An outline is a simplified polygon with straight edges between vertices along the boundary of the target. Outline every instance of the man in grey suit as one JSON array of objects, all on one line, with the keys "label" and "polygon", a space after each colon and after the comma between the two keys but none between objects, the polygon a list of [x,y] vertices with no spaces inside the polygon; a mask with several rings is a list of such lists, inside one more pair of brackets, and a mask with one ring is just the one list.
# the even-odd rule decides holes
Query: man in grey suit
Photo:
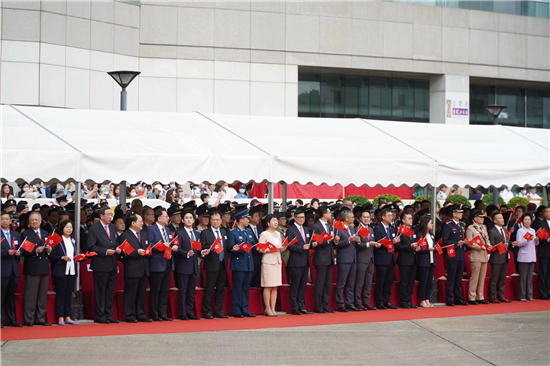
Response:
[{"label": "man in grey suit", "polygon": [[355,230],[352,226],[355,219],[351,210],[347,209],[341,211],[341,219],[345,226],[345,230],[336,230],[335,241],[339,242],[336,246],[337,254],[337,271],[336,302],[339,312],[355,311],[359,311],[354,304],[354,290],[357,260],[356,255],[356,243],[359,242],[359,237],[355,234]]},{"label": "man in grey suit", "polygon": [[[489,230],[489,240],[491,244],[496,250],[490,254],[489,264],[491,264],[490,293],[490,303],[509,302],[511,300],[506,299],[504,294],[505,290],[506,277],[508,264],[508,251],[509,239],[504,229],[505,221],[502,214],[497,210],[492,216],[492,220],[494,223],[494,227]],[[501,255],[496,247],[499,243],[503,243],[505,250]]]},{"label": "man in grey suit", "polygon": [[360,236],[360,241],[357,245],[357,273],[355,287],[355,306],[360,310],[376,310],[376,307],[371,306],[371,290],[375,265],[374,267],[373,247],[377,244],[374,240],[373,228],[369,226],[371,219],[369,209],[369,207],[364,206],[360,212],[358,231],[363,227],[370,231],[367,237]]}]

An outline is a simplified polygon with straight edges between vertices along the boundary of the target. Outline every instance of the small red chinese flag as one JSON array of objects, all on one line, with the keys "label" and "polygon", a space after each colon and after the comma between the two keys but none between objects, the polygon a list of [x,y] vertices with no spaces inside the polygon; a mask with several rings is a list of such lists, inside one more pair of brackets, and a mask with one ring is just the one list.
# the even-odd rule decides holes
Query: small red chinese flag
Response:
[{"label": "small red chinese flag", "polygon": [[293,240],[291,240],[289,244],[288,240],[288,237],[284,239],[282,244],[286,246],[291,246],[296,243],[297,243],[298,240],[296,236]]},{"label": "small red chinese flag", "polygon": [[322,235],[324,240],[325,240],[329,241],[333,239],[333,235],[330,234],[326,232],[325,231]]},{"label": "small red chinese flag", "polygon": [[439,243],[437,243],[435,247],[436,250],[439,255],[442,255],[443,253],[443,251]]},{"label": "small red chinese flag", "polygon": [[163,241],[161,240],[152,247],[155,248],[159,251],[166,251],[164,250],[169,249],[169,247],[165,245]]},{"label": "small red chinese flag", "polygon": [[418,245],[423,249],[421,250],[426,250],[427,246],[427,239],[426,241],[425,237],[421,237],[418,241]]},{"label": "small red chinese flag", "polygon": [[441,246],[442,246],[442,238],[441,238],[435,243],[438,244]]},{"label": "small red chinese flag", "polygon": [[164,258],[168,260],[172,259],[171,258],[171,251],[170,249],[166,249],[165,251],[164,249],[163,258]]},{"label": "small red chinese flag", "polygon": [[504,229],[505,233],[508,239],[510,238],[510,231],[505,228]]},{"label": "small red chinese flag", "polygon": [[62,238],[58,233],[54,232],[54,233],[48,236],[45,243],[53,248],[59,244],[63,239]]},{"label": "small red chinese flag", "polygon": [[249,253],[252,248],[253,247],[249,244],[247,243],[243,243],[239,245],[240,246],[238,247],[247,253]]},{"label": "small red chinese flag", "polygon": [[312,236],[311,240],[318,243],[322,243],[324,239],[323,236],[316,233],[313,233]]},{"label": "small red chinese flag", "polygon": [[145,250],[145,254],[146,256],[150,256],[152,255],[152,251],[151,244],[149,244]]},{"label": "small red chinese flag", "polygon": [[390,244],[392,244],[392,243],[389,239],[385,238],[383,238],[378,242],[380,243],[384,246],[386,247]]},{"label": "small red chinese flag", "polygon": [[503,254],[507,251],[506,250],[502,242],[498,244],[497,243],[496,247],[498,250],[499,254]]},{"label": "small red chinese flag", "polygon": [[361,226],[357,233],[359,235],[363,238],[367,238],[370,233],[370,230],[366,227]]},{"label": "small red chinese flag", "polygon": [[202,249],[202,245],[201,242],[196,241],[192,240],[191,243],[192,248],[196,250],[200,250]]},{"label": "small red chinese flag", "polygon": [[179,246],[180,244],[179,239],[179,235],[174,235],[176,236],[172,239],[171,244],[174,245]]},{"label": "small red chinese flag", "polygon": [[527,232],[524,236],[523,238],[527,240],[527,241],[531,241],[534,237],[534,235],[529,232]]},{"label": "small red chinese flag", "polygon": [[536,233],[538,237],[542,240],[548,240],[550,238],[550,234],[546,229],[542,228],[540,228]]},{"label": "small red chinese flag", "polygon": [[91,252],[87,252],[85,255],[86,258],[89,258],[97,255],[97,253],[93,251]]},{"label": "small red chinese flag", "polygon": [[401,225],[399,228],[399,234],[404,234],[402,235],[409,236],[414,235],[414,231],[413,231],[408,227],[404,225]]},{"label": "small red chinese flag", "polygon": [[346,231],[346,230],[345,226],[343,222],[338,220],[335,220],[334,223],[334,228],[339,230],[343,230]]},{"label": "small red chinese flag", "polygon": [[36,244],[33,243],[26,239],[25,239],[23,243],[21,244],[20,249],[24,249],[26,251],[30,253],[32,252],[36,245]]},{"label": "small red chinese flag", "polygon": [[87,257],[83,254],[80,254],[74,257],[75,261],[80,262],[80,261],[84,261],[86,258]]},{"label": "small red chinese flag", "polygon": [[456,252],[454,247],[452,246],[447,248],[448,257],[454,257],[456,256]]},{"label": "small red chinese flag", "polygon": [[212,245],[212,249],[218,254],[219,254],[223,251],[223,247],[222,242],[220,238],[217,238]]},{"label": "small red chinese flag", "polygon": [[126,239],[119,247],[126,255],[130,255],[133,251],[134,253],[134,249],[131,245]]}]

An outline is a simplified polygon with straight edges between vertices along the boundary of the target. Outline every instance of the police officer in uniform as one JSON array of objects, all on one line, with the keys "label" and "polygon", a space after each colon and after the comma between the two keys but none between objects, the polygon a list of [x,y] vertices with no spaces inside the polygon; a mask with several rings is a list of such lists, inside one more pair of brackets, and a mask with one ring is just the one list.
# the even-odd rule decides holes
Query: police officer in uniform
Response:
[{"label": "police officer in uniform", "polygon": [[182,226],[181,224],[182,220],[182,216],[181,215],[182,211],[178,203],[172,203],[170,207],[168,208],[167,212],[170,219],[170,224],[168,225],[167,226],[169,230],[173,233],[177,233]]},{"label": "police officer in uniform", "polygon": [[254,248],[248,253],[239,247],[240,244],[247,243],[251,245],[255,242],[253,234],[248,228],[249,222],[249,210],[244,210],[234,215],[238,223],[237,227],[233,230],[229,232],[228,240],[231,257],[231,263],[230,268],[232,272],[233,285],[232,292],[233,316],[238,318],[247,317],[256,317],[250,313],[248,305],[251,279],[254,272],[254,263],[252,251],[257,250]]},{"label": "police officer in uniform", "polygon": [[[469,305],[463,300],[462,279],[465,263],[465,230],[464,225],[461,221],[463,214],[463,210],[460,204],[449,206],[448,211],[452,214],[452,219],[443,225],[441,232],[442,244],[445,246],[452,245],[444,250],[444,254],[447,266],[446,297],[446,303],[448,306],[461,305]],[[448,255],[454,252],[455,257]]]}]

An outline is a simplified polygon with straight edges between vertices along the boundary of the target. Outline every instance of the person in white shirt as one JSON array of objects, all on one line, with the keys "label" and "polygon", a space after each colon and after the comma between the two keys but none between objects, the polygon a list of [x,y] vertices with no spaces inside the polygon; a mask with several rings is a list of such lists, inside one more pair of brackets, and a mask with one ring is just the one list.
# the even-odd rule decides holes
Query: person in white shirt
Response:
[{"label": "person in white shirt", "polygon": [[536,187],[532,187],[527,195],[527,198],[531,201],[540,201],[541,199],[541,198],[537,193]]},{"label": "person in white shirt", "polygon": [[503,190],[499,193],[500,197],[502,197],[505,202],[508,202],[512,197],[513,199],[514,195],[509,189],[507,186],[503,186]]},{"label": "person in white shirt", "polygon": [[515,196],[518,197],[522,197],[526,198],[527,196],[526,189],[525,187],[521,187],[519,193]]},{"label": "person in white shirt", "polygon": [[447,189],[448,188],[444,185],[440,187],[440,190],[437,195],[437,199],[440,200],[445,200],[447,197],[447,192],[446,194]]}]

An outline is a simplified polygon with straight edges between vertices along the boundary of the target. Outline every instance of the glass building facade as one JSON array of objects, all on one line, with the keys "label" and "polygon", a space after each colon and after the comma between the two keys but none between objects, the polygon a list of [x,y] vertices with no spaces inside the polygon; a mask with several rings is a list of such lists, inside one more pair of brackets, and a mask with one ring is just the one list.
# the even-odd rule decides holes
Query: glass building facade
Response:
[{"label": "glass building facade", "polygon": [[299,117],[319,117],[360,118],[406,121],[429,122],[429,81],[425,80],[356,76],[299,73],[298,112]]},{"label": "glass building facade", "polygon": [[446,7],[495,12],[516,15],[520,15],[544,18],[550,18],[550,0],[522,1],[511,1],[473,0],[462,1],[450,0],[392,0],[395,2],[420,4],[421,5]]}]

